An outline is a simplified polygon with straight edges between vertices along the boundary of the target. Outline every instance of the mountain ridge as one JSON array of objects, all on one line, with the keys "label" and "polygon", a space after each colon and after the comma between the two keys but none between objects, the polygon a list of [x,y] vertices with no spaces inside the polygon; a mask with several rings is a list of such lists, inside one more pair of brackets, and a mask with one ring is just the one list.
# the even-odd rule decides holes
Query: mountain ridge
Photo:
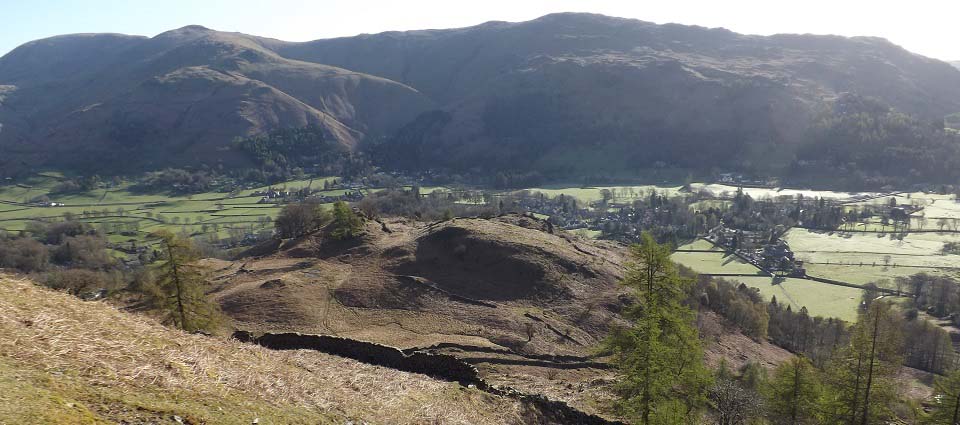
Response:
[{"label": "mountain ridge", "polygon": [[[215,157],[235,137],[262,133],[274,128],[313,125],[323,126],[338,143],[353,148],[365,132],[388,133],[395,120],[367,107],[370,103],[395,105],[397,96],[414,111],[429,104],[412,89],[380,78],[321,64],[311,64],[286,59],[261,46],[252,37],[190,26],[162,33],[152,38],[123,38],[124,43],[102,55],[96,64],[85,63],[86,55],[78,54],[75,61],[65,60],[71,79],[56,74],[36,77],[38,70],[59,68],[56,63],[18,60],[40,46],[53,50],[68,48],[78,40],[88,40],[90,35],[50,38],[17,49],[0,59],[0,76],[15,89],[3,105],[16,110],[24,100],[32,111],[28,120],[55,122],[53,128],[39,129],[32,125],[25,132],[42,141],[36,149],[38,156],[74,151],[67,141],[81,135],[81,149],[96,148],[93,158],[119,151],[137,158],[145,153],[164,154],[180,162],[191,156]],[[154,152],[137,152],[143,145],[156,144]],[[356,91],[363,91],[364,96],[352,96]],[[171,153],[186,148],[182,154]],[[43,55],[61,57],[59,53]]]},{"label": "mountain ridge", "polygon": [[103,166],[103,158],[125,158],[131,170],[204,163],[246,167],[250,162],[228,148],[233,138],[261,134],[272,129],[316,125],[325,128],[328,136],[350,151],[379,145],[381,165],[390,168],[473,170],[530,170],[553,176],[629,173],[636,168],[743,169],[776,174],[791,167],[816,120],[846,92],[874,99],[928,123],[960,110],[960,71],[944,62],[916,55],[882,38],[781,34],[771,36],[741,35],[726,29],[649,22],[591,14],[561,13],[517,23],[495,21],[457,29],[397,31],[303,42],[290,42],[190,25],[149,38],[113,35],[62,36],[30,42],[0,58],[0,152],[10,158],[6,164]]}]

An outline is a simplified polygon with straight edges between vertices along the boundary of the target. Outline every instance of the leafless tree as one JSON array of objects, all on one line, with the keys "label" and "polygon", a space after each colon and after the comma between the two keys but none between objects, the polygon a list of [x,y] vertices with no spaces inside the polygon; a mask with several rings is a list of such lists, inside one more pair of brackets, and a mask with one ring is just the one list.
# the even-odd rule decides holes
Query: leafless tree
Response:
[{"label": "leafless tree", "polygon": [[716,409],[716,424],[721,425],[739,425],[753,423],[754,419],[762,416],[764,409],[762,398],[755,392],[744,388],[734,381],[727,379],[720,379],[710,391],[710,397]]}]

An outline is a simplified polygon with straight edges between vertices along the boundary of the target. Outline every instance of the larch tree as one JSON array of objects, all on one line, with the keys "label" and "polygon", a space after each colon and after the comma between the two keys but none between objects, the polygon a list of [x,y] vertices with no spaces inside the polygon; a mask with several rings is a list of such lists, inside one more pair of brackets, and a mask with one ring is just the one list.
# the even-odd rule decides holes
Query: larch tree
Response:
[{"label": "larch tree", "polygon": [[948,424],[953,425],[960,424],[960,369],[951,371],[947,376],[937,377],[934,383],[934,402],[931,411],[929,424]]},{"label": "larch tree", "polygon": [[775,370],[766,392],[767,396],[767,412],[772,423],[777,424],[802,425],[819,423],[818,414],[818,405],[821,395],[821,384],[819,378],[819,373],[811,362],[803,356],[797,356],[778,366]]},{"label": "larch tree", "polygon": [[149,292],[155,304],[165,315],[165,322],[172,324],[176,327],[189,332],[204,330],[209,331],[218,326],[221,317],[221,313],[218,306],[207,298],[205,294],[206,281],[203,269],[196,264],[199,254],[189,239],[181,238],[166,230],[152,234],[160,239],[161,257],[154,271],[155,280]]},{"label": "larch tree", "polygon": [[333,238],[341,240],[354,238],[362,232],[363,228],[363,219],[353,211],[347,203],[343,201],[337,201],[333,206],[333,213],[332,230],[331,234]]},{"label": "larch tree", "polygon": [[657,244],[649,234],[643,234],[640,243],[631,247],[633,263],[628,269],[623,284],[634,290],[635,302],[625,310],[625,316],[633,322],[632,326],[615,330],[606,341],[606,347],[613,352],[620,376],[617,388],[620,398],[617,405],[622,414],[641,424],[669,424],[696,421],[706,401],[706,391],[712,379],[703,364],[703,354],[696,328],[694,311],[682,303],[687,297],[692,281],[680,277],[675,266],[670,260],[670,246]]},{"label": "larch tree", "polygon": [[829,413],[825,422],[858,425],[883,423],[894,415],[890,408],[897,399],[897,389],[896,376],[902,363],[902,332],[897,310],[887,302],[877,300],[871,303],[869,307],[859,315],[856,326],[852,327],[850,345],[839,350],[830,370],[829,384],[831,393],[824,406]]}]

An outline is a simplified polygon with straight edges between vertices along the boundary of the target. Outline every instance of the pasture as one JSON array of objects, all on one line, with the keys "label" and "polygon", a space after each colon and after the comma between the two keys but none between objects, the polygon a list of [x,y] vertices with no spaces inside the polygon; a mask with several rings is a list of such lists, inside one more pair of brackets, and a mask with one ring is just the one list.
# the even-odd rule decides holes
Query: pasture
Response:
[{"label": "pasture", "polygon": [[[808,263],[821,264],[885,266],[891,268],[901,267],[928,268],[960,267],[960,255],[943,255],[941,251],[945,242],[960,242],[960,234],[928,232],[918,233],[908,233],[902,240],[892,234],[874,233],[855,233],[836,231],[828,232],[794,228],[788,231],[784,237],[798,258]],[[843,280],[843,276],[823,276],[836,279]]]},{"label": "pasture", "polygon": [[[230,193],[211,192],[188,195],[143,194],[132,191],[131,183],[124,182],[109,188],[66,194],[50,193],[61,179],[56,175],[42,174],[17,185],[0,186],[0,230],[15,232],[26,229],[31,221],[40,220],[54,221],[69,216],[76,220],[89,223],[101,229],[113,244],[141,244],[150,242],[147,235],[163,228],[176,233],[214,238],[241,238],[245,235],[272,229],[272,222],[282,207],[271,203],[259,203],[261,198],[253,193],[268,190],[268,186],[247,188]],[[280,183],[271,187],[292,190],[323,185],[325,178]],[[46,197],[51,204],[41,206],[32,202],[40,197]],[[320,193],[331,196],[342,194],[343,190],[331,190]]]},{"label": "pasture", "polygon": [[[784,197],[794,198],[799,195],[803,195],[803,197],[808,199],[819,198],[825,198],[839,200],[848,200],[868,196],[875,196],[875,193],[867,192],[845,192],[805,189],[762,188],[760,187],[744,187],[743,192],[749,195],[754,199],[758,199]],[[689,186],[693,192],[705,191],[710,193],[716,197],[726,198],[734,196],[738,190],[738,186],[713,183],[711,184],[697,183],[693,183]]]},{"label": "pasture", "polygon": [[755,274],[759,272],[757,268],[751,264],[745,262],[735,255],[726,253],[721,251],[715,252],[681,252],[672,253],[671,258],[674,262],[688,267],[700,273],[709,274]]},{"label": "pasture", "polygon": [[901,239],[889,233],[856,233],[836,231],[832,232],[815,231],[795,228],[788,231],[784,237],[799,260],[803,260],[808,275],[837,280],[860,285],[874,283],[891,288],[895,288],[895,279],[919,273],[960,277],[960,255],[946,255],[941,252],[946,242],[960,242],[960,235],[955,233],[921,232],[908,233]]},{"label": "pasture", "polygon": [[562,195],[575,198],[579,202],[585,205],[603,199],[603,191],[606,190],[610,193],[612,201],[617,202],[631,202],[648,197],[654,191],[661,195],[669,197],[675,197],[683,194],[680,186],[661,186],[649,185],[627,186],[600,186],[582,187],[558,185],[524,189],[533,192],[539,192],[551,197],[556,197]]},{"label": "pasture", "polygon": [[[778,281],[771,277],[757,274],[756,276],[721,276],[725,280],[742,283],[751,288],[756,288],[764,299],[769,300],[775,296],[779,303],[789,303],[795,312],[805,306],[811,316],[835,317],[845,320],[852,321],[856,319],[857,310],[863,291],[859,289],[828,284],[805,279],[789,278]],[[687,252],[679,251],[672,254],[671,259],[679,264],[689,267],[698,273],[709,274],[755,274],[759,272],[757,268],[733,255],[728,255],[720,251],[716,253],[708,252]],[[684,245],[677,249],[709,250],[713,245],[706,241],[700,240]],[[844,280],[840,277],[832,277],[838,280]]]},{"label": "pasture", "polygon": [[863,293],[861,289],[832,285],[805,279],[788,278],[778,283],[772,278],[763,276],[755,277],[738,277],[725,279],[742,283],[749,287],[757,289],[764,298],[768,300],[775,296],[780,304],[789,303],[795,312],[805,306],[811,316],[835,317],[851,322],[856,320],[858,307]]}]

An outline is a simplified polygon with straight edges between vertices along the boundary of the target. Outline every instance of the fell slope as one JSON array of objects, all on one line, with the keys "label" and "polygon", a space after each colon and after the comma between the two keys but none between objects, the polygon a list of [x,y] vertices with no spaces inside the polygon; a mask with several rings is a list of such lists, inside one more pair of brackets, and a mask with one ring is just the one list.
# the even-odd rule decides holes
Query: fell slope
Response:
[{"label": "fell slope", "polygon": [[376,423],[528,423],[536,420],[521,404],[453,384],[309,351],[271,351],[256,346],[170,330],[150,320],[126,313],[101,303],[88,302],[40,288],[27,281],[0,275],[0,331],[5,337],[0,343],[0,417],[11,423],[168,423],[175,414],[188,423],[248,424],[258,417],[262,423],[343,423],[348,420]]},{"label": "fell slope", "polygon": [[256,39],[240,34],[219,32],[192,25],[150,38],[104,35],[76,35],[55,37],[25,44],[0,59],[0,122],[5,124],[0,136],[0,151],[8,151],[32,162],[74,167],[82,165],[103,167],[106,159],[125,158],[124,163],[135,170],[172,164],[209,163],[237,164],[240,160],[223,149],[236,137],[257,134],[276,128],[320,126],[345,149],[354,149],[362,138],[388,135],[432,103],[413,89],[392,81],[326,65],[286,59],[260,45]]},{"label": "fell slope", "polygon": [[[0,162],[0,171],[21,163],[102,166],[105,159],[124,158],[123,164],[135,170],[201,162],[231,165],[242,161],[222,149],[232,138],[282,127],[321,125],[346,149],[376,144],[381,165],[414,169],[535,171],[557,179],[595,175],[634,175],[638,167],[690,168],[701,172],[716,167],[784,174],[806,142],[819,116],[845,94],[870,97],[929,124],[960,110],[960,71],[946,63],[914,54],[881,38],[804,35],[750,36],[725,30],[573,13],[555,14],[520,23],[492,22],[461,29],[397,32],[294,43],[190,26],[148,38],[107,34],[63,36],[27,43],[0,59]],[[903,142],[908,147],[921,141],[916,137]]]},{"label": "fell slope", "polygon": [[398,149],[390,158],[412,168],[444,165],[463,170],[476,166],[539,171],[554,175],[621,171],[657,163],[701,169],[708,165],[782,168],[803,141],[813,118],[843,92],[872,97],[927,122],[960,110],[960,72],[943,62],[919,56],[880,38],[803,35],[749,36],[724,30],[573,13],[548,15],[532,21],[517,23],[493,22],[463,29],[385,33],[302,43],[277,44],[274,49],[284,56],[336,65],[389,78],[416,88],[442,104],[441,113],[426,114],[397,135]]}]

